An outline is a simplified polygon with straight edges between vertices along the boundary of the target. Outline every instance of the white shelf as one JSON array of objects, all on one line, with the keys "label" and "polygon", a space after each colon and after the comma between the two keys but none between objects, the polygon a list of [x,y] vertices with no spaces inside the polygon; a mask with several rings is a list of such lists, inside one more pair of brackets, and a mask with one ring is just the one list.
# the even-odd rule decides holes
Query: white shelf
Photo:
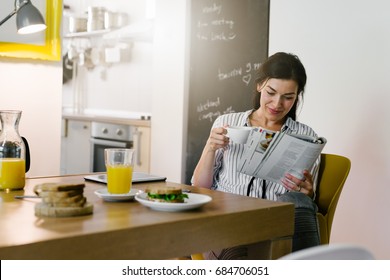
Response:
[{"label": "white shelf", "polygon": [[95,37],[102,36],[112,31],[113,30],[107,29],[103,29],[105,30],[100,30],[85,32],[81,32],[69,33],[64,36],[66,38],[82,38]]}]

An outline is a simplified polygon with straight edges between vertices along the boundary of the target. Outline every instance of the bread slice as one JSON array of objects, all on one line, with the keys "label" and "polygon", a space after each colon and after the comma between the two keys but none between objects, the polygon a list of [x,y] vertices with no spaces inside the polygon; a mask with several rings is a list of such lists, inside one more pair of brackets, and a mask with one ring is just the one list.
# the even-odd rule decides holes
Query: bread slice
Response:
[{"label": "bread slice", "polygon": [[177,195],[182,193],[182,189],[178,187],[172,187],[166,186],[168,187],[152,187],[146,188],[145,192],[147,193],[154,194],[162,194],[160,195],[169,194],[175,194]]},{"label": "bread slice", "polygon": [[[39,195],[42,197],[42,201],[46,203],[57,202],[69,203],[76,202],[80,200],[84,197],[82,193],[77,195],[69,197],[48,196],[43,196]],[[57,193],[53,192],[51,193],[55,194]]]},{"label": "bread slice", "polygon": [[44,203],[37,203],[35,206],[35,215],[39,217],[72,217],[77,216],[88,215],[93,213],[93,204],[88,203],[86,204],[82,207],[51,207]]},{"label": "bread slice", "polygon": [[74,184],[70,184],[52,183],[41,183],[43,184],[39,184],[34,187],[34,192],[38,194],[39,192],[44,191],[57,192],[75,190],[83,190],[85,186],[85,184],[84,183]]},{"label": "bread slice", "polygon": [[82,197],[81,200],[74,202],[44,202],[47,206],[52,207],[83,207],[86,202],[86,198],[84,197]]},{"label": "bread slice", "polygon": [[77,190],[63,191],[40,191],[38,192],[40,197],[45,198],[68,198],[81,195],[83,194],[83,189],[81,188]]}]

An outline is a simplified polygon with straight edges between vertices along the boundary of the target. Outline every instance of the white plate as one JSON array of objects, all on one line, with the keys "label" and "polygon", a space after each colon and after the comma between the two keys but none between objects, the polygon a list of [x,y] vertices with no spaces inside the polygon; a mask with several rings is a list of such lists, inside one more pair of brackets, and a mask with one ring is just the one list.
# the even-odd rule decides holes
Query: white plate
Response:
[{"label": "white plate", "polygon": [[152,201],[147,198],[147,193],[140,193],[135,196],[135,200],[148,207],[154,210],[161,211],[168,211],[172,212],[177,211],[183,211],[198,208],[212,200],[210,196],[200,194],[196,194],[188,193],[188,199],[185,199],[185,203],[176,203],[160,202]]},{"label": "white plate", "polygon": [[133,200],[135,196],[136,195],[141,192],[140,190],[132,188],[129,193],[123,194],[109,194],[107,188],[103,188],[95,191],[95,194],[106,201],[122,201]]}]

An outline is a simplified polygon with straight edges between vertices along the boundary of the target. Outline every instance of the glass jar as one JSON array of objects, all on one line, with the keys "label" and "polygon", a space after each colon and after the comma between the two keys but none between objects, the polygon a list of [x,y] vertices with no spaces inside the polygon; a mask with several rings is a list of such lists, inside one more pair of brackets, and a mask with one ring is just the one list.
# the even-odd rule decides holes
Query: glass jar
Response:
[{"label": "glass jar", "polygon": [[26,147],[18,131],[18,127],[22,112],[14,110],[2,110],[0,113],[1,130],[0,135],[0,190],[4,191],[24,189],[25,184],[26,162]]},{"label": "glass jar", "polygon": [[88,7],[88,13],[87,11],[88,16],[87,23],[87,31],[90,32],[100,30],[104,30],[105,26],[104,23],[105,17],[105,13],[106,9],[103,7]]}]

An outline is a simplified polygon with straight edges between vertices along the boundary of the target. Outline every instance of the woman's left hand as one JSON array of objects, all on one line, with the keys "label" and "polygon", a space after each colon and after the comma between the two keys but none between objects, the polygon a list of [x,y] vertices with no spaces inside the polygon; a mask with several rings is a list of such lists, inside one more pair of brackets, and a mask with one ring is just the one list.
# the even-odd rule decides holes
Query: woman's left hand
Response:
[{"label": "woman's left hand", "polygon": [[309,196],[309,197],[313,197],[314,192],[313,189],[313,179],[312,175],[308,170],[304,170],[303,173],[303,178],[301,179],[294,177],[292,174],[288,173],[285,176],[281,181],[282,181],[284,187],[290,191],[299,192],[303,193]]}]

